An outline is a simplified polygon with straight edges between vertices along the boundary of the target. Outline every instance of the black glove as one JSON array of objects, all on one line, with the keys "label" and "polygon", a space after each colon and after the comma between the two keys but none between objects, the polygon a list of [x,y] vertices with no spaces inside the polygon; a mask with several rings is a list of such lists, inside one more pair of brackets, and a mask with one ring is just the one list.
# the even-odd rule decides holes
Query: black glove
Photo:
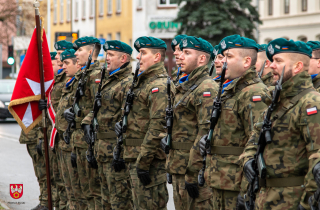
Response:
[{"label": "black glove", "polygon": [[137,173],[138,177],[143,185],[145,186],[151,183],[151,179],[149,173],[149,171],[147,171],[137,168]]},{"label": "black glove", "polygon": [[160,144],[161,149],[164,151],[165,151],[165,149],[167,142],[167,136],[163,138],[162,137]]},{"label": "black glove", "polygon": [[317,199],[319,199],[320,189],[319,187],[318,189],[313,195],[309,197],[308,202],[308,203],[311,208],[311,210],[319,210],[320,204]]},{"label": "black glove", "polygon": [[118,144],[117,147],[116,145],[113,151],[113,158],[112,165],[115,171],[116,172],[120,172],[121,170],[126,168],[125,165],[125,161],[120,157],[121,149],[121,147],[120,149]]},{"label": "black glove", "polygon": [[172,175],[168,173],[166,175],[168,184],[172,184]]},{"label": "black glove", "polygon": [[117,122],[115,125],[115,132],[118,138],[121,136],[122,132],[122,122],[120,121],[121,122]]},{"label": "black glove", "polygon": [[38,105],[38,109],[41,111],[47,108],[47,100],[45,99],[46,100],[40,99]]},{"label": "black glove", "polygon": [[89,144],[92,142],[91,130],[91,126],[87,124],[82,124],[82,128],[84,131],[84,135],[86,143]]},{"label": "black glove", "polygon": [[67,122],[70,123],[74,122],[75,116],[76,115],[72,112],[71,111],[72,108],[69,108],[64,111],[64,116]]},{"label": "black glove", "polygon": [[191,184],[185,181],[185,187],[190,197],[194,199],[198,197],[199,197],[199,193],[198,186],[197,184]]},{"label": "black glove", "polygon": [[207,154],[206,151],[206,142],[208,135],[207,133],[206,135],[205,135],[201,138],[199,143],[200,149],[200,153],[203,157],[204,156]]},{"label": "black glove", "polygon": [[71,160],[72,168],[77,168],[77,158],[76,154],[71,152]]},{"label": "black glove", "polygon": [[248,182],[252,184],[252,183],[255,178],[256,174],[253,168],[253,165],[254,159],[249,159],[251,160],[248,160],[244,166],[244,172],[246,179],[247,177]]},{"label": "black glove", "polygon": [[39,139],[39,144],[38,142],[36,149],[37,147],[37,153],[41,156],[43,156],[42,149],[42,145],[43,139]]},{"label": "black glove", "polygon": [[240,194],[239,192],[237,199],[236,206],[236,210],[246,210],[245,207],[244,203],[244,199]]},{"label": "black glove", "polygon": [[313,171],[314,178],[317,184],[318,188],[320,188],[320,162],[318,163],[314,166],[312,173]]},{"label": "black glove", "polygon": [[298,210],[306,210],[300,203],[297,209]]}]

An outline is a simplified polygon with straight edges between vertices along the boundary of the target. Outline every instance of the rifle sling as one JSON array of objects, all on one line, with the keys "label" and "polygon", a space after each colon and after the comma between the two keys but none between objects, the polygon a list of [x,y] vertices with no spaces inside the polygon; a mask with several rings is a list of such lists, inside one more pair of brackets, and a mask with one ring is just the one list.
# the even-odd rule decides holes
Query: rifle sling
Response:
[{"label": "rifle sling", "polygon": [[290,103],[287,103],[283,106],[281,108],[275,115],[276,119],[281,119],[286,112],[290,109],[305,95],[310,92],[315,91],[314,89],[308,88],[301,92],[297,95],[292,98],[289,102]]},{"label": "rifle sling", "polygon": [[171,149],[180,150],[190,150],[192,148],[193,144],[194,143],[179,142],[171,142]]},{"label": "rifle sling", "polygon": [[304,182],[305,176],[298,176],[294,177],[280,178],[260,179],[259,177],[259,183],[261,187],[291,187],[304,185]]},{"label": "rifle sling", "polygon": [[240,147],[226,146],[211,146],[211,154],[226,155],[232,155],[239,156],[243,153],[244,149],[244,147]]},{"label": "rifle sling", "polygon": [[141,146],[141,143],[142,145],[144,139],[125,139],[124,141],[124,145],[127,146]]},{"label": "rifle sling", "polygon": [[110,142],[110,139],[114,140],[116,143],[116,139],[117,137],[114,131],[110,132],[98,132],[97,135],[97,139],[109,139]]}]

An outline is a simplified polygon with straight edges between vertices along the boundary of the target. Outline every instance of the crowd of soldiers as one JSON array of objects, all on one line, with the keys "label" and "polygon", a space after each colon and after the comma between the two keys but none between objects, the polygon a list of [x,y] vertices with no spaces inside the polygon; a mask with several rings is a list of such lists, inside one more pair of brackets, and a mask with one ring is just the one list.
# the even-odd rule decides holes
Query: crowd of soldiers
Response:
[{"label": "crowd of soldiers", "polygon": [[[142,210],[167,209],[168,196],[167,183],[172,184],[175,209],[183,210],[236,209],[318,209],[320,178],[320,103],[320,42],[310,41],[306,43],[278,38],[265,45],[259,45],[254,40],[238,35],[226,36],[215,48],[205,39],[179,34],[173,39],[171,46],[175,56],[177,70],[169,77],[164,65],[167,46],[162,39],[143,36],[134,41],[134,47],[139,53],[136,59],[140,61],[135,69],[130,64],[133,49],[126,43],[116,40],[107,41],[103,46],[106,55],[105,64],[101,65],[97,59],[101,46],[99,40],[93,37],[81,37],[73,43],[62,41],[55,43],[56,52],[51,53],[55,83],[49,99],[39,101],[39,110],[51,107],[55,110],[55,121],[48,129],[49,137],[54,126],[57,132],[53,139],[54,145],[49,152],[53,201],[55,209],[114,209],[133,209]],[[27,145],[40,187],[40,204],[32,210],[48,209],[43,136],[40,124],[27,134],[21,133],[20,142]],[[211,76],[214,65],[216,76]]]}]

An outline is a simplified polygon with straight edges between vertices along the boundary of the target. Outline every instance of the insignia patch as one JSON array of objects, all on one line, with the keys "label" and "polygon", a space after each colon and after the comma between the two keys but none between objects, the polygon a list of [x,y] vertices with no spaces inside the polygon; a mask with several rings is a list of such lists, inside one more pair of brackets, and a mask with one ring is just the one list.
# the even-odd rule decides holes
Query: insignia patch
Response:
[{"label": "insignia patch", "polygon": [[282,50],[288,50],[290,48],[288,46],[284,46],[283,45]]},{"label": "insignia patch", "polygon": [[101,80],[99,79],[95,79],[95,83],[100,83]]},{"label": "insignia patch", "polygon": [[110,48],[114,48],[114,46],[110,45]]},{"label": "insignia patch", "polygon": [[242,46],[242,44],[240,43],[235,43],[235,46]]},{"label": "insignia patch", "polygon": [[76,48],[77,48],[77,44],[75,43],[73,43],[73,47]]},{"label": "insignia patch", "polygon": [[58,49],[59,48],[58,43],[55,43],[55,48]]},{"label": "insignia patch", "polygon": [[211,93],[209,92],[203,92],[203,97],[210,97],[211,95]]},{"label": "insignia patch", "polygon": [[252,99],[253,102],[256,102],[261,101],[261,96],[253,96]]},{"label": "insignia patch", "polygon": [[213,52],[214,55],[217,56],[218,50],[214,49]]},{"label": "insignia patch", "polygon": [[224,39],[223,42],[221,44],[221,48],[224,49],[226,48],[226,44]]},{"label": "insignia patch", "polygon": [[109,49],[109,46],[106,42],[105,47],[107,49]]},{"label": "insignia patch", "polygon": [[173,39],[172,43],[174,44],[172,45],[177,45],[177,43],[176,39]]},{"label": "insignia patch", "polygon": [[136,41],[135,44],[138,48],[140,48],[140,44],[139,41]]},{"label": "insignia patch", "polygon": [[183,40],[183,47],[186,47],[187,45],[187,40],[185,40],[187,39]]},{"label": "insignia patch", "polygon": [[317,107],[315,107],[307,109],[307,115],[312,115],[317,113]]},{"label": "insignia patch", "polygon": [[275,48],[280,49],[280,46],[279,45],[275,45]]},{"label": "insignia patch", "polygon": [[153,88],[152,90],[152,94],[153,93],[159,92],[159,89],[157,88]]},{"label": "insignia patch", "polygon": [[11,184],[9,185],[10,191],[10,196],[14,199],[18,199],[22,197],[23,193],[23,184]]},{"label": "insignia patch", "polygon": [[269,53],[272,55],[274,54],[274,49],[271,44],[270,44],[268,48]]}]

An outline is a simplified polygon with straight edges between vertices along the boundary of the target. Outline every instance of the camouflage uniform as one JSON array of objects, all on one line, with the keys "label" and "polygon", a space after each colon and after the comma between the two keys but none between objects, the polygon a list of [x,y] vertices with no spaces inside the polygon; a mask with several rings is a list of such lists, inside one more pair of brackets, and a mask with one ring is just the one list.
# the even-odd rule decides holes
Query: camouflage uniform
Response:
[{"label": "camouflage uniform", "polygon": [[[271,116],[272,121],[272,127],[271,132],[272,142],[266,145],[263,155],[267,170],[267,175],[266,184],[261,186],[260,192],[257,195],[255,205],[256,209],[297,209],[300,203],[305,209],[311,209],[307,202],[310,195],[312,195],[317,188],[312,171],[320,146],[320,137],[319,122],[320,116],[319,112],[320,108],[320,94],[314,91],[311,79],[306,70],[283,83],[279,101]],[[252,135],[246,145],[243,157],[245,162],[252,158],[256,150],[257,146],[252,143],[257,143],[264,116],[263,112],[255,126]],[[308,114],[308,109],[315,107],[316,112]]]},{"label": "camouflage uniform", "polygon": [[[89,210],[97,208],[102,208],[101,197],[101,192],[100,179],[98,175],[98,170],[89,167],[89,164],[86,158],[86,152],[88,148],[88,145],[85,140],[84,133],[83,129],[81,127],[81,123],[85,116],[89,114],[93,107],[95,95],[98,88],[98,84],[94,80],[100,80],[101,76],[101,69],[99,61],[95,61],[90,67],[87,71],[87,75],[85,77],[84,96],[78,99],[78,104],[81,109],[81,115],[79,118],[76,114],[75,119],[76,127],[72,134],[71,139],[71,146],[74,152],[77,156],[77,169],[81,186],[82,192],[86,198]],[[78,81],[73,84],[73,95],[75,94],[78,83],[81,76],[81,71],[78,71],[75,75],[75,80]]]},{"label": "camouflage uniform", "polygon": [[[255,67],[251,67],[240,77],[233,80],[224,90],[222,97],[222,111],[220,117],[214,130],[211,142],[211,154],[207,155],[206,164],[207,168],[205,172],[205,179],[213,190],[212,202],[214,206],[213,209],[236,209],[237,196],[241,190],[246,191],[247,187],[247,182],[243,176],[243,172],[239,158],[243,151],[252,131],[254,123],[260,115],[267,107],[266,100],[269,104],[270,98],[267,88],[258,77],[255,70]],[[253,98],[256,97],[256,102]]]},{"label": "camouflage uniform", "polygon": [[261,77],[262,82],[268,87],[272,86],[273,78],[273,74],[274,73],[270,72],[269,73]]},{"label": "camouflage uniform", "polygon": [[56,122],[55,126],[58,132],[57,135],[59,135],[59,139],[58,143],[60,164],[61,172],[65,187],[68,200],[68,209],[86,209],[87,204],[84,196],[80,187],[79,180],[78,172],[76,168],[72,168],[71,161],[71,153],[72,149],[71,144],[66,144],[63,137],[63,133],[67,130],[68,124],[64,117],[64,111],[72,105],[74,100],[73,95],[78,83],[77,79],[73,81],[68,87],[64,86],[61,92],[61,96],[56,112]]},{"label": "camouflage uniform", "polygon": [[[135,97],[133,101],[133,106],[128,117],[128,127],[124,137],[124,158],[129,168],[132,190],[133,201],[136,209],[166,209],[166,205],[168,201],[168,193],[166,185],[166,179],[165,162],[166,158],[165,154],[160,147],[161,136],[160,134],[165,132],[164,126],[165,124],[165,110],[167,106],[166,83],[168,76],[164,67],[164,63],[160,62],[153,65],[143,72],[138,78],[137,84],[134,89]],[[144,187],[137,175],[137,168],[144,170],[148,170],[152,182],[148,185]],[[153,94],[151,90],[157,90]]]},{"label": "camouflage uniform", "polygon": [[[131,76],[132,66],[127,62],[120,70],[109,76],[103,82],[101,92],[102,102],[102,106],[99,110],[97,117],[99,128],[99,132],[97,133],[98,141],[95,142],[95,154],[98,164],[99,175],[102,181],[101,186],[102,197],[104,209],[133,209],[132,194],[129,179],[129,172],[127,169],[120,172],[115,172],[111,164],[113,157],[113,149],[115,146],[117,137],[114,131],[115,123],[119,121],[122,113],[121,109],[125,101],[125,92],[127,88],[132,82],[132,74]],[[82,121],[83,124],[91,124],[93,117],[93,113],[91,112]]]},{"label": "camouflage uniform", "polygon": [[319,92],[320,92],[320,74],[319,74],[314,78],[313,77],[312,82],[315,89]]}]

